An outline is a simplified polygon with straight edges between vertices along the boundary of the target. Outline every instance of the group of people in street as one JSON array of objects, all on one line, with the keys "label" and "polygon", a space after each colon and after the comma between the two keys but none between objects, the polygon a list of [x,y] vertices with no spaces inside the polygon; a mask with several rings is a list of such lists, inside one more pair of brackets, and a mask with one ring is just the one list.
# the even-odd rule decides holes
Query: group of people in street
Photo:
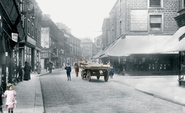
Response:
[{"label": "group of people in street", "polygon": [[[8,110],[8,113],[13,113],[13,109],[16,108],[16,102],[17,104],[16,97],[17,93],[16,92],[14,89],[15,89],[15,87],[12,83],[8,83],[6,86],[6,88],[5,93],[1,85],[0,90],[0,96],[1,94],[0,99],[0,113],[3,113],[3,108],[2,110],[3,102],[3,98],[7,98],[6,99],[5,105]],[[19,66],[19,77],[20,81],[24,80],[27,81],[31,79],[30,72],[31,74],[31,64],[30,66],[29,62],[26,61],[25,64],[26,65],[22,68],[23,67]]]},{"label": "group of people in street", "polygon": [[[71,69],[72,71],[70,64],[68,62],[65,68],[67,76],[67,80],[70,81],[71,81]],[[77,58],[76,61],[73,66],[74,66],[75,71],[76,75],[76,77],[78,77],[79,69],[78,62]]]},{"label": "group of people in street", "polygon": [[49,69],[49,73],[52,73],[53,68],[54,70],[54,66],[53,62],[49,61],[48,63],[47,61],[46,68],[45,68],[47,72]]},{"label": "group of people in street", "polygon": [[[70,81],[71,81],[71,73],[72,69],[69,63],[68,62],[65,68],[67,76],[67,80]],[[107,65],[110,65],[110,69],[107,70],[109,74],[110,78],[113,78],[114,73],[114,69],[112,63],[111,65],[110,60]],[[79,69],[78,60],[77,58],[73,65],[75,70],[76,77],[78,77]]]}]

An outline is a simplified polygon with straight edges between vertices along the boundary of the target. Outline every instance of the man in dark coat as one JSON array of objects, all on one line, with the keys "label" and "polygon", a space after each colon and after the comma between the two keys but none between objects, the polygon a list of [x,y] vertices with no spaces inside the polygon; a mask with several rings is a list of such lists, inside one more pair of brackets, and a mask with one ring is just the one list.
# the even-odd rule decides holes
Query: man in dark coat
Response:
[{"label": "man in dark coat", "polygon": [[70,80],[71,82],[71,68],[68,62],[67,65],[65,68],[67,74],[68,82]]},{"label": "man in dark coat", "polygon": [[30,80],[31,79],[30,75],[31,69],[31,67],[27,61],[25,62],[24,73],[24,80]]}]

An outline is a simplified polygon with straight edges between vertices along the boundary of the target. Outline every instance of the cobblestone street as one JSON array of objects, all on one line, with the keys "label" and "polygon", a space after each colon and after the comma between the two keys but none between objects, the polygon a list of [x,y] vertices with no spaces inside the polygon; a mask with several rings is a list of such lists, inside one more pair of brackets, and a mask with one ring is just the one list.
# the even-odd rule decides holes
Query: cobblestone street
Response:
[{"label": "cobblestone street", "polygon": [[75,78],[75,74],[72,70],[72,81],[68,81],[64,70],[59,71],[55,71],[51,74],[47,74],[40,77],[41,82],[41,86],[43,95],[45,111],[47,113],[182,113],[185,109],[185,107],[171,102],[154,97],[138,91],[133,88],[133,87],[126,84],[120,79],[123,78],[124,80],[124,76],[118,78],[111,79],[110,78],[108,82],[104,82],[103,76],[99,79],[101,80],[97,80],[96,77],[92,77],[91,83],[86,80],[82,80],[80,76]]}]

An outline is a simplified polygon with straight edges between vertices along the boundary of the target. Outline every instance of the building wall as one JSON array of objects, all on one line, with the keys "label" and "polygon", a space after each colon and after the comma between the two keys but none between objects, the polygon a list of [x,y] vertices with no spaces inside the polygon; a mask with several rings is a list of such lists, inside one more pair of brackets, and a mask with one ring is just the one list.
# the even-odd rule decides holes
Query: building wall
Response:
[{"label": "building wall", "polygon": [[80,44],[81,49],[83,54],[82,55],[84,59],[89,60],[90,60],[90,59],[94,54],[94,47],[95,49],[94,43],[88,40],[84,39],[83,38]]},{"label": "building wall", "polygon": [[[175,33],[175,32],[178,28],[174,18],[175,17],[177,16],[177,12],[179,9],[179,2],[182,2],[178,0],[160,0],[162,1],[161,3],[162,7],[160,8],[149,7],[149,0],[117,0],[109,14],[110,22],[110,28],[109,26],[110,32],[110,40],[108,37],[108,41],[106,45],[109,45],[107,44],[111,43],[118,38],[125,35],[146,35],[150,34],[159,35],[167,35],[165,34],[171,35]],[[150,15],[161,15],[162,22],[161,23],[162,28],[161,32],[156,32],[150,31]],[[104,29],[101,31],[105,32],[106,27],[101,27]]]}]

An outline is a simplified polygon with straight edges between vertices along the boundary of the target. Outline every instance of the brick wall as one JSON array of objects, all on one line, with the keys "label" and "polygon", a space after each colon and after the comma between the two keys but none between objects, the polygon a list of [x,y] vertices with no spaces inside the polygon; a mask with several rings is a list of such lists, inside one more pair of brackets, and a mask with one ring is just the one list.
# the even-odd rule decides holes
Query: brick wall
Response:
[{"label": "brick wall", "polygon": [[[127,0],[127,7],[126,11],[127,9],[126,15],[128,19],[126,23],[127,23],[126,28],[127,26],[126,30],[128,34],[149,34],[149,32],[147,31],[139,31],[141,32],[135,31],[130,31],[131,25],[130,27],[131,23],[131,16],[130,14],[131,10],[148,10],[148,14],[162,14],[163,16],[163,29],[162,34],[173,34],[177,29],[178,28],[175,20],[174,19],[174,18],[177,14],[177,12],[179,8],[179,0],[163,0],[163,8],[148,8],[148,0]],[[149,18],[149,17],[150,16],[146,17]],[[149,25],[149,22],[148,23]]]}]

